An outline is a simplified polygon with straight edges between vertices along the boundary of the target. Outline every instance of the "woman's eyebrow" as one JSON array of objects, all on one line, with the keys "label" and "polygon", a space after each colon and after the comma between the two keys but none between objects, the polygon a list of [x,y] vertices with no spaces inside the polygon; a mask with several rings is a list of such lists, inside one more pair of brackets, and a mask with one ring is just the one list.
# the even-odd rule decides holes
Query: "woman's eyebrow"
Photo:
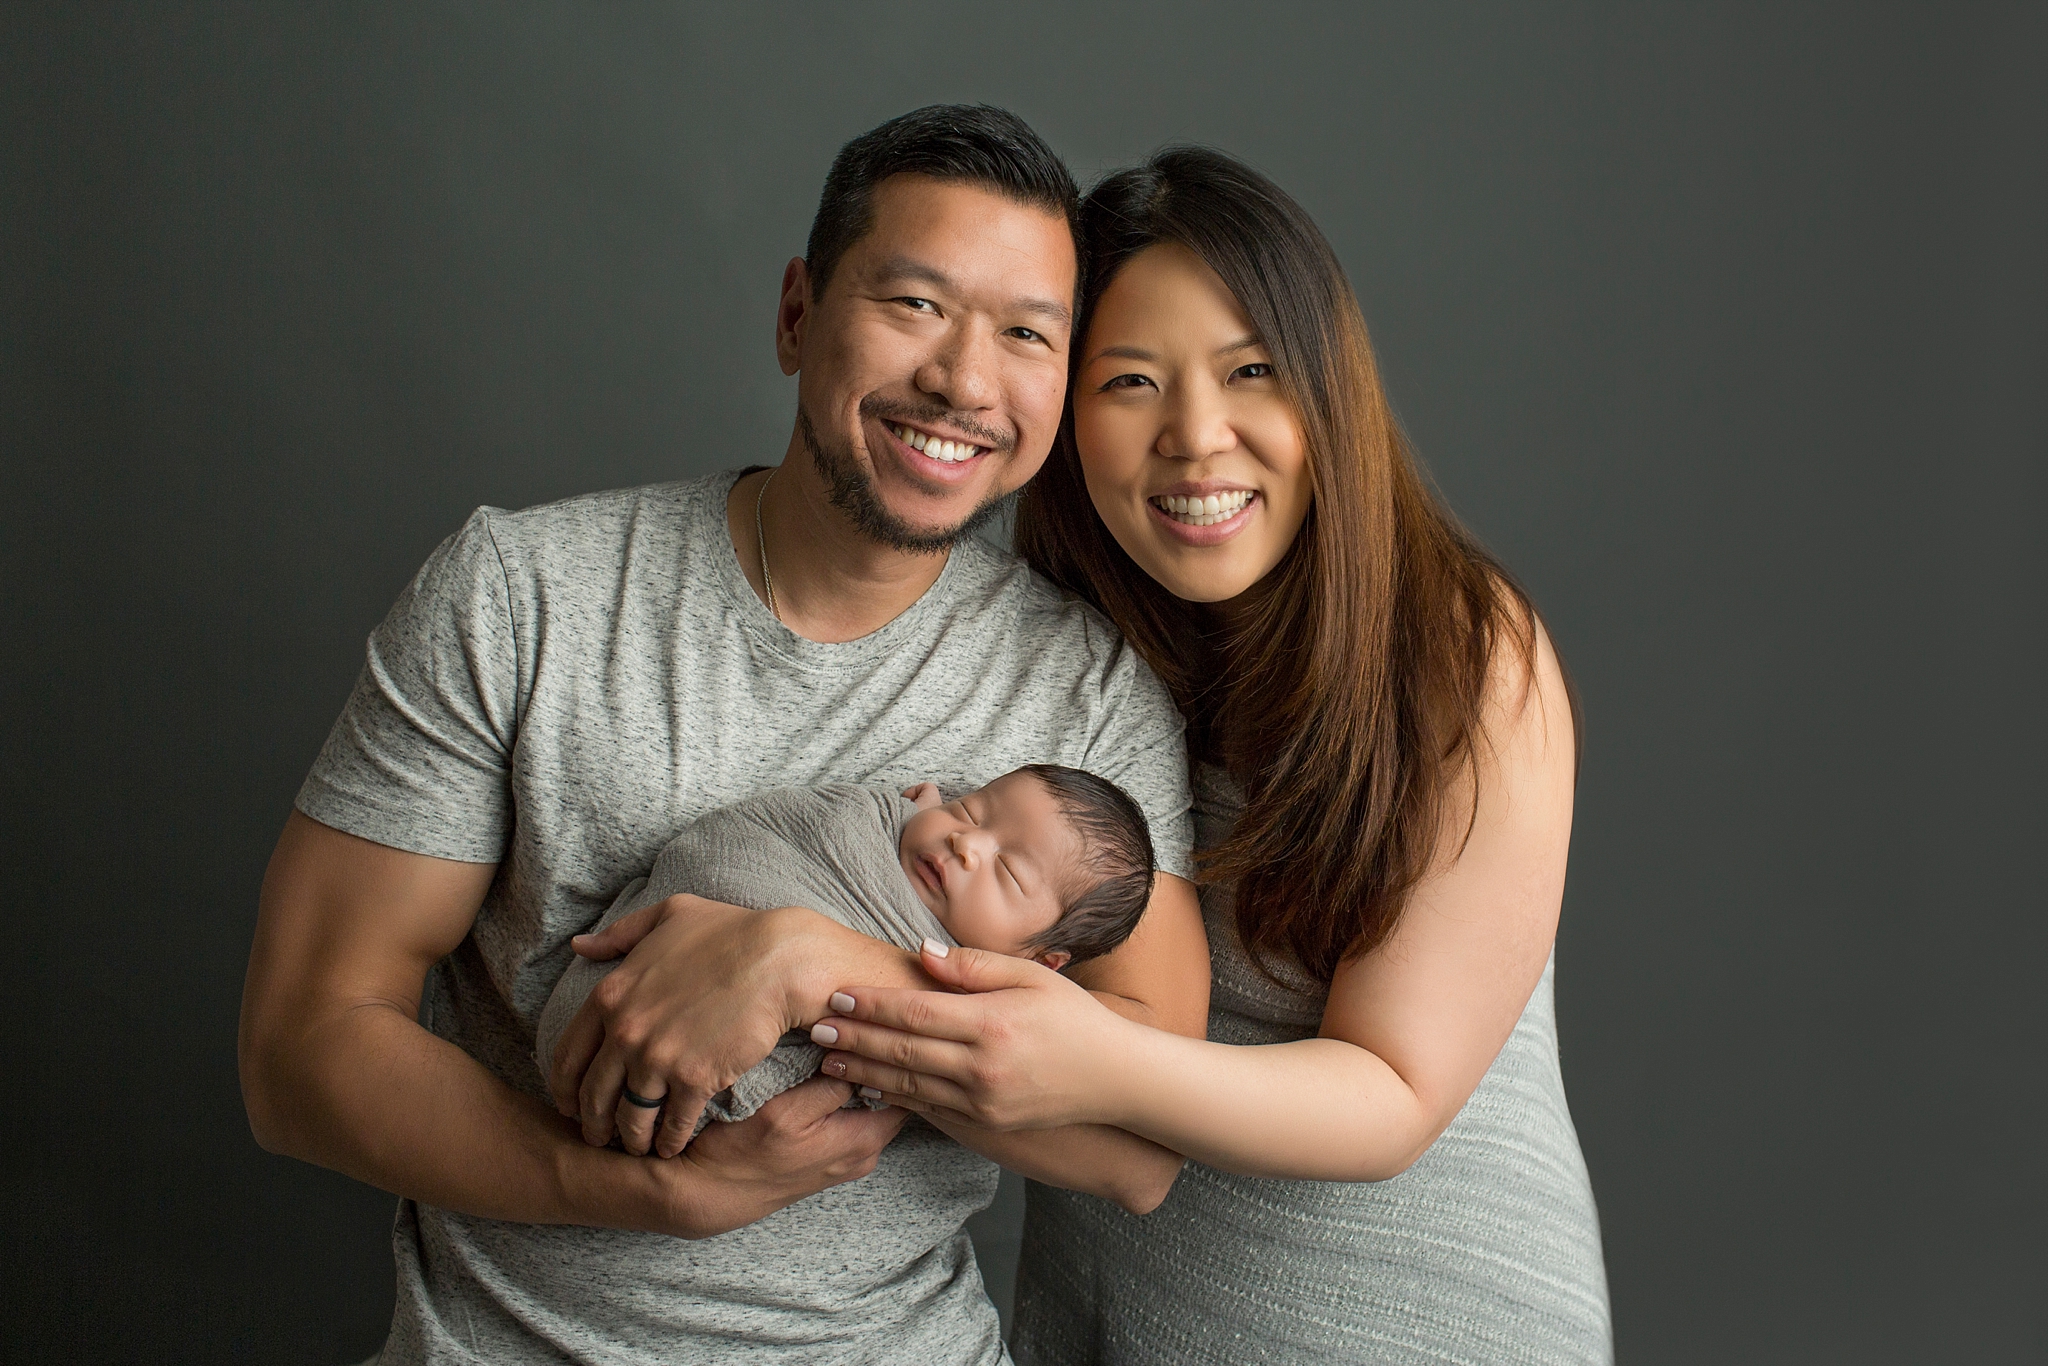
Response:
[{"label": "woman's eyebrow", "polygon": [[[1114,345],[1102,348],[1089,357],[1091,361],[1107,358],[1127,359],[1157,364],[1159,358],[1156,354],[1139,347],[1127,345]],[[1237,352],[1263,348],[1263,343],[1255,336],[1246,336],[1218,347],[1214,354],[1218,356],[1226,356]]]}]

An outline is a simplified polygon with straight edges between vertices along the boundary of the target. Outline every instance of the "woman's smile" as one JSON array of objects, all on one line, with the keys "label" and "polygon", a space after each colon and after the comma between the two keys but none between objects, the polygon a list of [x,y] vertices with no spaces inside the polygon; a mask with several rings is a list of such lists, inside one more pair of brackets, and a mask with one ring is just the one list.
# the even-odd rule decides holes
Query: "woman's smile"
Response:
[{"label": "woman's smile", "polygon": [[1148,498],[1146,502],[1154,518],[1163,523],[1166,531],[1195,546],[1217,545],[1237,535],[1249,525],[1259,509],[1259,499],[1256,490],[1229,487],[1205,489],[1190,485],[1176,485],[1172,490]]}]

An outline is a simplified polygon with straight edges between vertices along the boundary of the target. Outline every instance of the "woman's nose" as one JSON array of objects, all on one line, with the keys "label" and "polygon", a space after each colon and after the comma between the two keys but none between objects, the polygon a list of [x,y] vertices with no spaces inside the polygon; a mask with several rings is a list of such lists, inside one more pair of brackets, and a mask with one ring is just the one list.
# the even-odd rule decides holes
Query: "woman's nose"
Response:
[{"label": "woman's nose", "polygon": [[1170,458],[1198,460],[1235,448],[1237,440],[1223,395],[1206,385],[1183,385],[1172,399],[1157,445],[1159,453]]}]

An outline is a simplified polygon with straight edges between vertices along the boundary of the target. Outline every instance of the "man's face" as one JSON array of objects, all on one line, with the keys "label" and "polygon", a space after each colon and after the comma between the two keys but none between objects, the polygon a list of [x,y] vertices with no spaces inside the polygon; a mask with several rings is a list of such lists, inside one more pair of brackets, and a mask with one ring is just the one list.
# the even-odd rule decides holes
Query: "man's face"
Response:
[{"label": "man's face", "polygon": [[797,261],[786,276],[777,346],[785,371],[799,373],[799,431],[834,503],[873,539],[911,552],[943,549],[992,504],[1036,474],[1049,450],[1063,406],[1077,263],[1065,218],[976,187],[899,173],[875,187],[873,228],[841,257],[820,297]]}]

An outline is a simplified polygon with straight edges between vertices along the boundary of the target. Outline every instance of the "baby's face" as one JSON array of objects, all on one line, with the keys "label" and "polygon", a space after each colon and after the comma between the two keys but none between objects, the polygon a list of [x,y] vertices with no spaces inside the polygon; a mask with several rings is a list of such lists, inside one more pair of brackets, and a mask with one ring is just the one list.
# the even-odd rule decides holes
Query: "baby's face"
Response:
[{"label": "baby's face", "polygon": [[[907,823],[899,842],[899,860],[921,899],[960,944],[1019,956],[1026,942],[1053,925],[1061,915],[1059,886],[1083,852],[1050,791],[1032,774],[1011,773],[953,802],[941,802],[937,789],[927,782],[905,792],[921,809]],[[1064,966],[1064,952],[1039,956],[1050,967]]]}]

